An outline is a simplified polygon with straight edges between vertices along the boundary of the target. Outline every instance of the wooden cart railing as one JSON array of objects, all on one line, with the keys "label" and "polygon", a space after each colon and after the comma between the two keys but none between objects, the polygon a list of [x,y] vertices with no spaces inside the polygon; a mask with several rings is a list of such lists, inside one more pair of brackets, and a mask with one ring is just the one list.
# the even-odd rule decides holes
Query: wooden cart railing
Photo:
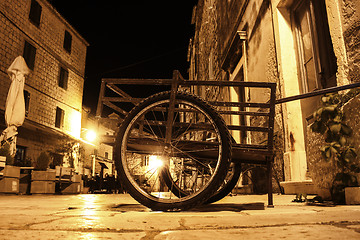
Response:
[{"label": "wooden cart railing", "polygon": [[[229,131],[233,133],[232,146],[232,160],[243,163],[260,164],[266,166],[268,174],[268,205],[273,206],[272,191],[272,173],[273,151],[274,122],[275,108],[275,98],[276,84],[265,82],[247,82],[225,81],[191,81],[183,79],[178,71],[174,71],[173,79],[116,79],[110,78],[102,80],[96,115],[98,119],[103,119],[104,105],[117,113],[123,119],[132,107],[126,109],[121,106],[125,103],[130,103],[134,106],[147,96],[139,97],[134,97],[130,94],[122,89],[122,86],[129,85],[137,85],[146,88],[150,85],[152,89],[161,86],[168,86],[171,91],[170,99],[175,99],[176,92],[180,89],[189,92],[193,92],[202,88],[206,91],[216,90],[221,99],[209,99],[207,102],[215,108],[220,115],[226,120]],[[239,99],[232,101],[230,91],[241,92],[247,92],[252,90],[261,89],[259,92],[261,102],[251,102]],[[249,137],[258,134],[261,141],[255,143],[249,141]],[[174,109],[168,109],[169,113],[177,111],[174,105]],[[237,121],[232,121],[231,119],[237,119]],[[238,136],[237,139],[234,135]],[[266,96],[265,100],[263,96]]]}]

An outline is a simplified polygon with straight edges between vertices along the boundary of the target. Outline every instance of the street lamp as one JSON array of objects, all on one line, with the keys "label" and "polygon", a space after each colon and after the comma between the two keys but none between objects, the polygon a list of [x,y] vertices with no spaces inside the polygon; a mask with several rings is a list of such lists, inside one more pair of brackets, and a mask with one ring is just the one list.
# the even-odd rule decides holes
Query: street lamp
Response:
[{"label": "street lamp", "polygon": [[150,156],[149,157],[149,169],[153,171],[155,171],[163,166],[164,162],[163,161],[159,156],[152,155]]},{"label": "street lamp", "polygon": [[85,136],[87,141],[92,142],[96,139],[96,132],[92,130],[87,130],[86,134]]}]

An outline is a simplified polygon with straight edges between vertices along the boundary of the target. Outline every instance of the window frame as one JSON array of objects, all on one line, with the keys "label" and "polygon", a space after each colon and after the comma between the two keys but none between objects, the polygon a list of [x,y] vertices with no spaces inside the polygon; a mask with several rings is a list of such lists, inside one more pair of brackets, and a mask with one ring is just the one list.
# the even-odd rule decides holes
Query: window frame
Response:
[{"label": "window frame", "polygon": [[61,129],[65,128],[64,127],[64,121],[65,111],[59,107],[56,107],[55,123],[55,127]]},{"label": "window frame", "polygon": [[68,69],[67,69],[64,67],[60,66],[58,81],[58,86],[66,90],[67,90],[68,86],[69,73]]},{"label": "window frame", "polygon": [[[325,2],[316,2],[313,0],[302,0],[293,5],[291,9],[294,36],[295,40],[296,52],[298,67],[300,78],[299,84],[300,84],[301,93],[305,93],[324,88],[336,86],[336,76],[337,68],[336,59],[333,48],[329,31],[328,20],[326,13],[326,11],[324,16],[321,11],[327,10],[325,9],[316,9],[321,7],[322,8],[327,6],[321,6]],[[312,55],[314,61],[313,65],[315,70],[314,76],[316,80],[316,85],[315,89],[309,89],[308,87],[309,83],[305,66],[304,53],[300,23],[296,13],[304,4],[308,4],[306,12],[307,16],[308,25],[310,33]],[[319,22],[327,24],[324,29],[319,29]]]},{"label": "window frame", "polygon": [[72,36],[70,32],[66,30],[65,29],[64,37],[63,48],[69,53],[71,53],[72,47]]},{"label": "window frame", "polygon": [[29,14],[29,18],[30,22],[36,26],[37,27],[39,27],[41,22],[42,8],[42,6],[35,0],[31,0],[31,4]]},{"label": "window frame", "polygon": [[30,68],[28,69],[34,70],[35,67],[36,53],[37,50],[36,47],[26,40],[25,39],[24,47],[23,56],[27,65]]},{"label": "window frame", "polygon": [[[318,45],[316,27],[313,26],[315,21],[314,16],[312,1],[307,0],[303,0],[298,2],[293,7],[292,11],[293,15],[294,29],[296,44],[296,51],[298,62],[298,70],[300,74],[300,85],[301,93],[305,93],[322,88],[319,80],[319,76],[316,73],[318,73],[320,68],[319,63],[320,65],[320,60],[318,56]],[[312,56],[313,60],[313,66],[315,70],[315,84],[316,88],[311,91],[308,86],[309,82],[307,76],[305,64],[306,64],[306,60],[304,59],[304,55],[303,36],[301,30],[301,24],[298,19],[299,9],[302,7],[306,7],[305,4],[309,4],[309,6],[306,10],[305,15],[306,13],[307,22],[309,30]]]},{"label": "window frame", "polygon": [[27,147],[19,145],[16,145],[16,152],[14,157],[14,161],[21,165],[26,164],[27,151]]}]

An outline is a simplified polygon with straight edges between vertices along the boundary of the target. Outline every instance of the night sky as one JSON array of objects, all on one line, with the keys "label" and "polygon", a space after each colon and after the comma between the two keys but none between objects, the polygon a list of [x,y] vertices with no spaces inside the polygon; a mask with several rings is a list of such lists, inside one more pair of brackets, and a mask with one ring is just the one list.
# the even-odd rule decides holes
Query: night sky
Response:
[{"label": "night sky", "polygon": [[101,78],[105,77],[128,78],[171,78],[173,70],[178,69],[185,79],[188,75],[187,50],[190,38],[194,35],[194,27],[191,23],[192,10],[198,0],[184,0],[132,1],[110,0],[49,0],[58,11],[86,40],[90,45],[87,50],[86,68],[83,104],[91,108],[94,115],[96,107]]}]

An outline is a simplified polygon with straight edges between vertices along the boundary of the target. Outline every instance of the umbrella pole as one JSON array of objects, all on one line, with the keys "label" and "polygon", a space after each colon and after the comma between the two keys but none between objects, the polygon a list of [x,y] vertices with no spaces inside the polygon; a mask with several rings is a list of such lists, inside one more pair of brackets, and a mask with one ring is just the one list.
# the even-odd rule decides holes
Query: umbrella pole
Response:
[{"label": "umbrella pole", "polygon": [[13,157],[15,157],[16,153],[16,145],[17,137],[16,135],[14,136],[13,137],[10,143],[10,155]]}]

